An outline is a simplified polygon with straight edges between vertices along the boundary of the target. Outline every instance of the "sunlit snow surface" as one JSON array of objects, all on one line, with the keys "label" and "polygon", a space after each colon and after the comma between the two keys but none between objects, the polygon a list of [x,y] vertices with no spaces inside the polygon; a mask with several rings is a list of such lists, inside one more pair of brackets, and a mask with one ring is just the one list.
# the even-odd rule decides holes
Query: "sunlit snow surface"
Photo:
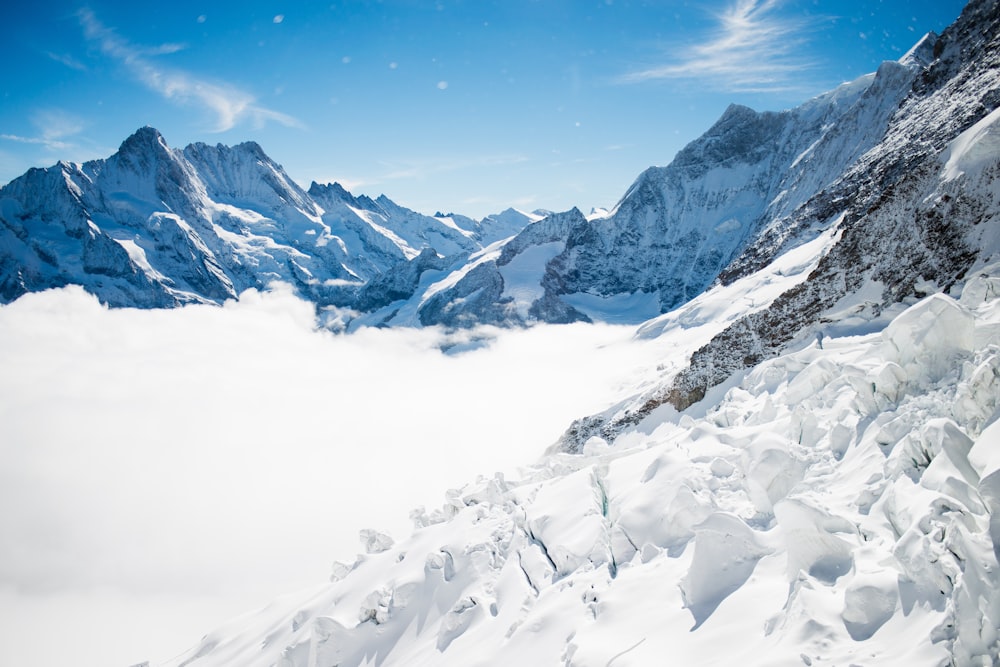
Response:
[{"label": "sunlit snow surface", "polygon": [[368,535],[366,552],[333,567],[332,580],[307,593],[289,596],[214,631],[174,665],[434,665],[561,664],[579,666],[674,664],[763,665],[937,665],[949,659],[962,666],[996,663],[1000,602],[997,556],[1000,535],[990,516],[1000,510],[1000,433],[996,421],[1000,391],[1000,280],[983,271],[970,279],[959,299],[937,294],[915,303],[874,334],[828,336],[752,368],[701,410],[702,417],[660,411],[610,445],[593,438],[582,455],[550,455],[516,475],[484,477],[450,493],[441,509],[413,514],[417,530],[395,544]]},{"label": "sunlit snow surface", "polygon": [[[409,508],[439,503],[443,491],[487,471],[510,469],[536,458],[576,416],[622,398],[658,343],[636,346],[627,327],[575,325],[514,331],[480,330],[447,336],[434,329],[364,329],[345,337],[317,330],[314,306],[281,287],[266,293],[249,292],[223,306],[191,306],[173,310],[107,309],[77,287],[29,295],[0,309],[0,658],[0,665],[100,667],[162,661],[185,650],[212,627],[283,594],[327,579],[333,558],[350,559],[357,547],[357,531],[368,526],[401,538],[410,531]],[[476,347],[461,354],[440,351]]]}]

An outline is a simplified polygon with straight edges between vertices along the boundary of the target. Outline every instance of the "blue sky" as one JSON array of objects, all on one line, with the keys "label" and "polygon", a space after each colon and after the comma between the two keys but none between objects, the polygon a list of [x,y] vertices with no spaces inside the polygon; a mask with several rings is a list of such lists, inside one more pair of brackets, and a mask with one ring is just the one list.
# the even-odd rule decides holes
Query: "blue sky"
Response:
[{"label": "blue sky", "polygon": [[510,207],[560,209],[613,205],[644,167],[666,164],[680,148],[706,130],[732,101],[765,111],[789,108],[844,81],[874,70],[882,60],[898,58],[928,30],[940,31],[956,18],[964,3],[958,0],[715,0],[703,2],[587,0],[418,1],[414,0],[295,2],[251,0],[239,3],[173,1],[166,3],[89,2],[7,3],[0,22],[0,184],[36,166],[106,157],[136,128],[152,124],[177,148],[195,141],[231,144],[254,139],[302,185],[337,180],[356,194],[385,195],[420,212],[453,211],[478,217]]}]

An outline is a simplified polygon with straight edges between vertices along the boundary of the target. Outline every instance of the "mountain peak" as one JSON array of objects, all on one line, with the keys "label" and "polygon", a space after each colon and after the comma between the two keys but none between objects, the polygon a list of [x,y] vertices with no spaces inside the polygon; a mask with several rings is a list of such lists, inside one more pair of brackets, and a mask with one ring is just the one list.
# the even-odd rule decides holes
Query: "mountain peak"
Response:
[{"label": "mountain peak", "polygon": [[165,140],[162,135],[157,129],[147,125],[140,128],[122,142],[118,152],[130,153],[137,151],[144,151],[148,150],[159,151],[167,150],[168,147]]},{"label": "mountain peak", "polygon": [[757,112],[749,106],[736,103],[730,103],[717,121],[716,126],[736,120],[756,116]]},{"label": "mountain peak", "polygon": [[331,193],[342,199],[354,199],[353,195],[338,182],[322,184],[312,181],[308,190],[309,196],[316,196],[323,193]]},{"label": "mountain peak", "polygon": [[917,65],[921,67],[925,67],[931,64],[935,60],[934,49],[939,37],[933,30],[926,34],[898,60],[899,63],[906,66]]},{"label": "mountain peak", "polygon": [[266,154],[261,146],[255,141],[250,140],[241,143],[234,147],[235,149],[249,154],[260,160],[271,161],[270,157]]}]

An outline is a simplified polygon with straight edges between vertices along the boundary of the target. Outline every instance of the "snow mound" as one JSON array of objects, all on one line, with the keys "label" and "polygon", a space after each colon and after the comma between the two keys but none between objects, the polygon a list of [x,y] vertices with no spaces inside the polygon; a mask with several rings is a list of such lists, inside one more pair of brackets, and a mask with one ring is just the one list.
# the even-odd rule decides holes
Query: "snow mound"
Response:
[{"label": "snow mound", "polygon": [[971,313],[954,300],[944,295],[934,295],[902,313],[884,331],[882,337],[887,349],[885,353],[886,359],[899,365],[911,381],[926,378],[932,381],[938,380],[955,367],[955,360],[971,352],[974,344],[974,318]]}]

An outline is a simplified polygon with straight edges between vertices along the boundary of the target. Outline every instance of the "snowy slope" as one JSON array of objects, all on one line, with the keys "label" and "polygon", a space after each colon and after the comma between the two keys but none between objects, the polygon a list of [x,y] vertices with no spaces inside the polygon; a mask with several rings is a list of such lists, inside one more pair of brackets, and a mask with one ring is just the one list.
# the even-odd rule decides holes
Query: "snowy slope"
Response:
[{"label": "snowy slope", "polygon": [[[859,334],[848,327],[751,368],[682,414],[665,405],[612,443],[593,437],[577,455],[553,452],[514,477],[482,478],[450,493],[440,510],[413,513],[415,532],[399,542],[373,531],[362,531],[363,552],[352,563],[334,563],[331,581],[306,594],[287,597],[212,632],[173,665],[480,665],[492,664],[659,665],[667,654],[682,664],[809,665],[985,665],[1000,659],[1000,580],[996,577],[1000,540],[990,516],[1000,509],[1000,290],[1000,266],[993,265],[967,281],[960,300],[937,293],[881,320],[882,330]],[[801,280],[768,272],[705,296],[693,314],[724,313],[758,287]],[[661,336],[680,335],[696,321],[661,323]]]},{"label": "snowy slope", "polygon": [[[678,307],[637,327],[637,336],[657,343],[646,369],[635,372],[629,394],[603,412],[577,420],[544,457],[515,475],[484,477],[448,494],[440,510],[413,512],[415,532],[398,543],[373,531],[362,531],[363,554],[333,567],[331,579],[308,594],[290,596],[206,635],[176,665],[423,665],[558,664],[570,666],[677,664],[975,666],[1000,664],[1000,346],[1000,113],[997,104],[1000,7],[976,0],[939,39],[927,38],[902,60],[839,92],[853,99],[833,127],[790,158],[788,177],[754,223],[760,226],[718,281]],[[475,322],[480,318],[545,319],[540,302],[575,320],[631,299],[635,309],[653,292],[573,292],[581,274],[554,270],[574,247],[612,248],[627,225],[601,236],[610,218],[587,218],[575,210],[538,221],[459,266],[435,270],[396,311],[412,318],[431,305],[434,321]],[[787,120],[733,109],[751,127]],[[705,142],[689,169],[714,170],[704,159],[719,143]],[[656,179],[649,178],[634,192],[653,192]]]}]

